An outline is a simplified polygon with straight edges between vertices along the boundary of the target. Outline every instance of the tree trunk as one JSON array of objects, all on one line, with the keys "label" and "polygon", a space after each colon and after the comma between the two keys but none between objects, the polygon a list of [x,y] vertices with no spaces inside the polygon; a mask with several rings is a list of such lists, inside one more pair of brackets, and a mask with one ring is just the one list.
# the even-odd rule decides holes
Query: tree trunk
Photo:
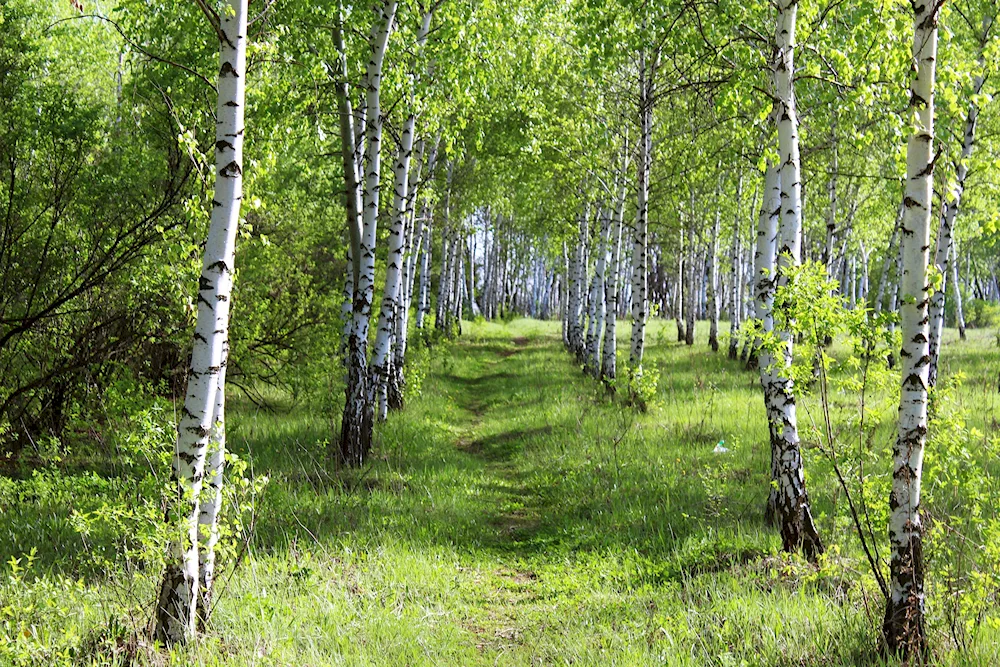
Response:
[{"label": "tree trunk", "polygon": [[605,293],[606,268],[608,263],[607,259],[609,250],[612,213],[605,205],[601,210],[600,216],[601,225],[597,248],[597,257],[593,288],[591,292],[591,316],[595,331],[593,338],[589,340],[588,361],[590,374],[597,380],[601,377],[602,360],[601,355],[601,341],[604,330],[604,322],[606,314]]},{"label": "tree trunk", "polygon": [[955,310],[956,324],[959,334],[961,340],[966,340],[966,327],[963,309],[963,302],[959,280],[958,267],[958,255],[956,246],[951,255],[950,266],[951,270],[953,290],[953,295],[955,302]]},{"label": "tree trunk", "polygon": [[421,209],[421,217],[423,221],[423,241],[421,245],[420,264],[420,277],[418,293],[418,304],[416,325],[419,330],[425,328],[426,319],[430,311],[430,297],[431,279],[430,275],[432,259],[432,231],[431,208],[426,202]]},{"label": "tree trunk", "polygon": [[891,269],[891,265],[898,238],[904,207],[900,205],[883,263],[875,300],[874,307],[876,313],[881,313],[883,309],[883,303],[889,278],[889,273]]},{"label": "tree trunk", "polygon": [[739,330],[742,324],[743,275],[742,256],[741,221],[741,205],[743,190],[743,177],[741,173],[737,182],[736,203],[736,212],[734,217],[730,258],[731,263],[730,308],[730,336],[728,352],[728,357],[733,360],[737,359],[739,351]]},{"label": "tree trunk", "polygon": [[570,301],[570,310],[568,326],[568,332],[570,343],[570,350],[578,359],[582,359],[584,347],[584,336],[582,326],[582,319],[584,304],[584,290],[586,273],[585,250],[588,234],[587,228],[589,211],[585,204],[579,218],[578,237],[571,268],[573,274]]},{"label": "tree trunk", "polygon": [[388,385],[390,370],[392,345],[398,311],[398,305],[402,292],[402,278],[403,250],[405,243],[405,210],[408,197],[408,178],[412,151],[415,116],[411,114],[404,123],[397,158],[393,168],[393,194],[392,215],[388,238],[389,242],[382,302],[378,322],[372,360],[370,382],[371,400],[376,402],[378,422],[385,421],[388,411]]},{"label": "tree trunk", "polygon": [[719,298],[718,294],[719,288],[718,284],[719,280],[717,259],[718,251],[718,238],[721,221],[721,181],[720,186],[717,190],[716,197],[716,213],[712,231],[711,241],[707,256],[709,276],[708,281],[708,315],[710,323],[709,340],[709,345],[714,352],[718,352],[719,346],[718,338],[719,320]]},{"label": "tree trunk", "polygon": [[606,314],[601,377],[610,388],[617,377],[617,350],[616,329],[618,312],[618,300],[619,278],[621,259],[621,246],[624,212],[626,197],[625,179],[623,175],[612,222],[611,264],[607,272],[609,276],[605,288]]},{"label": "tree trunk", "polygon": [[[409,314],[412,296],[415,268],[413,245],[415,239],[418,250],[422,239],[420,231],[423,225],[423,219],[418,225],[415,216],[416,191],[423,160],[424,140],[419,140],[417,151],[416,169],[408,173],[406,179],[406,192],[403,215],[404,237],[402,273],[400,287],[400,296],[397,300],[393,336],[394,344],[386,386],[386,397],[387,407],[394,410],[401,409],[403,405],[403,390],[405,383],[405,375],[404,368],[407,343]],[[416,41],[418,51],[422,51],[428,36],[433,15],[433,8],[423,13]],[[410,79],[410,104],[415,105],[415,88],[418,77],[416,73],[412,73]],[[412,112],[406,122],[409,126],[412,144],[416,119]],[[436,152],[437,141],[431,151]]]},{"label": "tree trunk", "polygon": [[[688,246],[685,261],[686,274],[685,279],[687,303],[685,307],[686,324],[685,329],[685,344],[691,346],[694,342],[696,326],[697,302],[700,290],[696,278],[696,272],[698,263],[694,240],[694,232],[692,227],[688,232]],[[695,211],[692,204],[692,216]]]},{"label": "tree trunk", "polygon": [[[956,306],[960,301],[960,290],[957,280],[957,270],[953,266],[955,262],[954,243],[954,226],[961,202],[966,178],[968,174],[968,161],[974,149],[976,128],[979,110],[977,103],[984,81],[984,77],[981,72],[974,80],[972,101],[967,114],[961,154],[956,165],[955,182],[944,202],[938,234],[934,263],[943,276],[941,289],[935,290],[931,298],[929,315],[930,321],[929,346],[930,344],[929,388],[934,387],[937,380],[939,359],[944,322],[946,284],[950,274],[954,273],[953,279],[956,297]],[[981,68],[983,65],[982,45],[979,58]],[[964,322],[961,322],[960,334],[964,334]]]},{"label": "tree trunk", "polygon": [[923,453],[928,425],[927,406],[929,360],[928,330],[928,258],[933,184],[934,90],[937,43],[937,28],[940,4],[913,4],[914,14],[913,57],[916,67],[910,88],[910,109],[916,125],[907,145],[907,177],[904,201],[905,210],[902,229],[901,324],[903,345],[900,353],[902,370],[898,433],[893,453],[893,479],[890,497],[889,533],[891,553],[890,568],[890,592],[883,625],[885,644],[889,653],[907,658],[924,655],[927,647],[924,631],[924,567],[922,553],[922,519],[920,513],[920,490]]},{"label": "tree trunk", "polygon": [[397,311],[395,319],[394,343],[387,387],[387,401],[389,410],[400,410],[403,406],[403,392],[405,384],[404,364],[408,340],[408,325],[416,265],[416,258],[419,254],[422,240],[422,221],[416,221],[415,214],[416,189],[419,182],[424,150],[424,143],[422,139],[415,150],[416,168],[411,170],[408,177],[407,196],[404,214],[404,241],[401,283],[401,295],[397,302]]},{"label": "tree trunk", "polygon": [[394,0],[387,0],[382,6],[370,34],[371,56],[366,67],[365,87],[366,101],[366,145],[360,253],[361,264],[359,278],[356,282],[353,317],[354,323],[349,346],[350,361],[341,430],[340,459],[348,465],[360,465],[369,453],[372,441],[373,413],[372,393],[368,385],[367,349],[369,324],[374,293],[375,267],[375,249],[379,204],[379,183],[381,171],[381,141],[383,125],[380,102],[382,67],[398,3]]},{"label": "tree trunk", "polygon": [[[235,248],[242,195],[242,179],[246,67],[247,0],[229,0],[217,26],[225,39],[220,41],[215,169],[216,173],[212,214],[198,287],[197,314],[187,390],[176,437],[171,479],[177,493],[167,518],[177,529],[169,548],[155,613],[155,637],[168,645],[184,643],[196,633],[197,600],[200,583],[199,554],[200,505],[209,445],[214,431],[221,447],[228,337]],[[210,486],[221,483],[221,474]],[[211,579],[209,575],[207,592],[211,592]]]},{"label": "tree trunk", "polygon": [[207,625],[212,608],[213,590],[215,578],[216,547],[219,540],[218,518],[222,507],[226,449],[225,416],[225,388],[226,364],[229,354],[229,346],[227,340],[223,354],[224,363],[220,371],[214,407],[214,421],[210,438],[204,482],[205,486],[202,491],[199,512],[199,595],[197,611],[198,629],[203,631]]},{"label": "tree trunk", "polygon": [[649,62],[645,52],[641,55],[640,72],[640,98],[639,111],[641,128],[637,177],[637,211],[632,247],[632,280],[631,307],[633,320],[632,324],[630,358],[630,372],[637,377],[641,376],[645,337],[645,330],[648,314],[647,236],[649,180],[651,168],[653,108],[652,90],[653,86],[654,64]]},{"label": "tree trunk", "polygon": [[[774,69],[774,85],[780,162],[781,214],[776,274],[778,289],[787,284],[786,269],[799,264],[802,222],[798,130],[793,80],[795,35],[797,5],[795,0],[779,0]],[[786,551],[802,550],[807,559],[815,560],[824,550],[812,517],[805,482],[797,423],[796,404],[793,382],[788,373],[792,363],[793,341],[790,332],[782,331],[778,333],[784,343],[784,359],[778,359],[773,399],[781,417],[776,432],[779,447],[778,508],[783,546]]]},{"label": "tree trunk", "polygon": [[685,252],[685,231],[682,218],[680,233],[680,241],[678,247],[678,255],[677,280],[675,294],[676,303],[675,314],[678,344],[683,342],[686,336],[685,327],[685,321],[684,304],[686,292],[684,287],[685,283],[685,264],[684,260]]},{"label": "tree trunk", "polygon": [[[760,320],[763,333],[768,334],[774,331],[773,306],[776,281],[775,272],[777,257],[778,228],[781,206],[780,174],[776,166],[768,162],[765,174],[765,185],[759,218],[754,266],[755,281],[754,285],[756,318]],[[766,521],[773,526],[779,522],[778,503],[778,487],[773,482],[780,476],[780,446],[777,429],[781,421],[781,412],[775,408],[781,398],[777,390],[776,363],[771,351],[761,346],[761,338],[753,341],[756,349],[770,439],[771,461],[771,483],[766,509]]]},{"label": "tree trunk", "polygon": [[571,304],[573,297],[573,291],[571,275],[572,274],[567,244],[563,242],[563,266],[566,278],[563,282],[565,295],[561,309],[562,319],[562,335],[564,346],[569,350],[571,346],[570,337],[570,332]]}]

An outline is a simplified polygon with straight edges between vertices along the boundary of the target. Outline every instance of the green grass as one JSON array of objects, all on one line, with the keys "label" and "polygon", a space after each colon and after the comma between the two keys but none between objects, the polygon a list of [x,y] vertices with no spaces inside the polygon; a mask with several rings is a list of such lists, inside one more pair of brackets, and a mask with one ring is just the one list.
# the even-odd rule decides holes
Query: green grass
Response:
[{"label": "green grass", "polygon": [[[769,455],[757,375],[708,350],[702,329],[694,349],[675,343],[672,322],[651,324],[646,366],[660,370],[659,394],[646,415],[624,408],[576,368],[559,342],[559,324],[520,320],[508,325],[466,324],[466,335],[455,344],[434,348],[420,395],[378,429],[376,460],[362,471],[335,471],[326,458],[326,442],[336,435],[331,414],[294,407],[270,414],[234,398],[228,420],[230,445],[271,481],[257,505],[251,547],[234,576],[225,576],[211,629],[201,642],[168,658],[144,646],[138,652],[139,664],[259,665],[878,665],[875,640],[882,613],[879,590],[868,572],[827,459],[805,438],[809,486],[822,534],[833,550],[818,568],[780,553],[778,535],[763,523]],[[4,557],[38,547],[40,565],[23,582],[0,585],[0,594],[41,600],[34,632],[51,632],[53,646],[70,645],[75,632],[84,644],[125,624],[109,590],[108,573],[85,569],[90,548],[65,524],[70,506],[28,498],[22,507],[4,506],[9,536],[0,538]],[[991,332],[974,331],[966,344],[946,339],[944,370],[968,375],[957,401],[970,409],[969,425],[990,434],[997,425],[996,354]],[[931,600],[932,642],[942,664],[997,664],[996,632],[984,629],[966,653],[955,650]],[[872,419],[883,421],[870,447],[882,456],[891,442],[893,409],[872,398]],[[857,397],[846,392],[834,396],[834,419],[849,443]],[[77,660],[103,662],[110,654],[78,649]],[[819,417],[812,399],[802,405],[804,423]],[[43,608],[51,598],[67,609],[61,612]],[[730,453],[711,452],[723,438]]]}]

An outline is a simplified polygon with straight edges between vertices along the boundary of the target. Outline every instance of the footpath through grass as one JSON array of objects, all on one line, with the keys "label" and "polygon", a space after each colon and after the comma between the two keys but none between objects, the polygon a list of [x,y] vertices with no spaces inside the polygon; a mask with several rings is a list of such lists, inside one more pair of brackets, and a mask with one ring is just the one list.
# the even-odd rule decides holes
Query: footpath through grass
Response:
[{"label": "footpath through grass", "polygon": [[[230,586],[215,618],[215,636],[196,651],[199,661],[232,664],[481,665],[849,665],[877,663],[874,641],[882,612],[878,591],[843,525],[831,534],[835,487],[813,485],[820,526],[846,545],[819,569],[780,554],[777,535],[762,523],[769,455],[756,375],[701,346],[692,350],[651,336],[650,360],[661,372],[660,401],[644,417],[609,401],[602,388],[578,370],[560,345],[558,323],[519,321],[511,325],[466,325],[466,335],[453,346],[437,349],[421,395],[379,430],[378,462],[337,481],[317,470],[329,424],[308,416],[245,414],[232,421],[232,441],[273,477],[255,540],[255,556]],[[980,664],[993,649],[983,641],[967,664]],[[717,441],[725,439],[729,454],[713,454]]]},{"label": "footpath through grass", "polygon": [[[647,365],[660,371],[659,397],[645,416],[610,401],[603,388],[579,370],[559,343],[559,323],[519,320],[510,325],[468,324],[460,341],[433,349],[421,394],[377,430],[377,459],[360,471],[333,471],[324,446],[340,425],[329,416],[298,408],[266,413],[234,398],[228,422],[230,446],[271,480],[256,509],[253,541],[235,577],[224,576],[211,629],[202,641],[169,657],[147,649],[137,653],[140,664],[213,665],[678,665],[878,665],[875,642],[882,613],[881,598],[847,522],[843,499],[821,455],[807,448],[808,479],[820,528],[831,549],[819,568],[780,554],[776,532],[762,523],[770,459],[757,376],[699,342],[695,349],[676,344],[668,322],[651,325]],[[106,586],[133,575],[108,570],[52,592],[35,582],[40,610],[54,597],[63,615],[38,615],[41,632],[109,636]],[[63,505],[31,514],[30,497],[18,516],[45,517],[35,533],[15,523],[23,549],[61,539],[49,571],[77,576],[72,554],[89,546],[66,529]],[[984,337],[966,348],[946,347],[949,362],[970,372],[968,396],[984,429],[996,427],[997,405],[981,353],[988,349]],[[950,652],[944,631],[936,625],[933,639],[945,664],[999,664],[994,634],[984,633],[967,653]],[[836,398],[838,421],[853,414],[851,400]],[[891,439],[892,409],[886,409],[884,434]],[[721,439],[730,452],[712,453]]]}]

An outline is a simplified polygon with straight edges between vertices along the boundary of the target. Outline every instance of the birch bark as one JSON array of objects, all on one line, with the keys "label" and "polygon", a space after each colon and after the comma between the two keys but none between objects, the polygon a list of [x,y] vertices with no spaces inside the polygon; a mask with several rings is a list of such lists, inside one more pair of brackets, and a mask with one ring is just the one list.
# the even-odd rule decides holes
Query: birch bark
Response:
[{"label": "birch bark", "polygon": [[[941,289],[935,291],[931,297],[929,314],[930,320],[929,342],[930,352],[930,361],[928,381],[930,389],[936,385],[943,329],[947,282],[952,272],[957,305],[961,297],[955,264],[954,239],[954,227],[961,201],[968,172],[968,162],[974,149],[976,129],[979,111],[976,100],[982,89],[985,76],[981,73],[974,78],[973,95],[966,118],[962,149],[956,167],[955,182],[944,202],[939,228],[934,263],[942,275]],[[981,68],[984,64],[981,46],[979,61]],[[964,334],[964,325],[959,332]]]},{"label": "birch bark", "polygon": [[653,100],[652,95],[655,62],[650,62],[644,51],[640,59],[640,97],[639,108],[640,122],[639,155],[637,166],[637,210],[632,247],[632,276],[631,307],[633,320],[632,325],[630,359],[630,371],[637,377],[641,376],[648,308],[647,237],[649,181],[652,157]]},{"label": "birch bark", "polygon": [[426,320],[430,312],[430,276],[432,257],[432,224],[430,206],[425,203],[421,209],[421,217],[423,221],[423,239],[420,257],[420,276],[418,296],[418,304],[416,325],[418,329],[424,329]]},{"label": "birch bark", "polygon": [[[155,613],[155,637],[168,645],[184,643],[196,633],[197,600],[200,583],[199,535],[200,505],[209,445],[214,429],[218,448],[222,447],[226,352],[228,345],[229,316],[234,266],[235,244],[241,206],[246,68],[247,0],[229,0],[217,26],[224,39],[220,40],[215,168],[216,172],[212,214],[199,282],[197,304],[198,312],[193,341],[188,384],[175,444],[171,477],[176,489],[173,511],[167,516],[176,518],[177,534],[170,544]],[[210,481],[210,486],[222,483],[220,463],[218,478]]]},{"label": "birch bark", "polygon": [[924,629],[924,568],[922,550],[923,527],[920,511],[920,489],[924,448],[928,424],[927,405],[929,363],[928,328],[928,305],[930,294],[928,279],[928,254],[932,204],[934,113],[934,89],[940,4],[914,3],[914,35],[912,53],[915,68],[910,84],[910,106],[916,125],[907,145],[907,171],[901,241],[902,263],[900,311],[902,336],[901,363],[901,393],[897,437],[893,453],[893,479],[889,502],[890,574],[890,592],[883,625],[885,644],[891,654],[924,655],[926,648]]},{"label": "birch bark", "polygon": [[366,127],[365,164],[360,252],[361,263],[359,277],[355,284],[353,319],[354,323],[350,338],[349,351],[350,359],[341,431],[340,459],[349,465],[360,465],[370,451],[374,416],[367,356],[368,332],[374,293],[375,267],[375,246],[380,199],[379,186],[381,171],[381,143],[383,124],[380,101],[382,67],[398,4],[395,0],[387,0],[379,7],[377,19],[373,23],[369,40],[371,52],[366,68],[365,85]]},{"label": "birch bark", "polygon": [[626,189],[623,175],[617,198],[617,202],[612,221],[611,262],[608,272],[609,276],[605,288],[606,313],[601,376],[608,386],[612,386],[617,376],[617,328],[619,277],[621,258],[621,246],[624,210],[626,198]]},{"label": "birch bark", "polygon": [[[778,133],[781,207],[778,254],[776,269],[777,288],[787,285],[786,269],[799,264],[802,220],[798,128],[794,89],[794,59],[797,0],[779,0],[776,34],[776,53],[774,64],[775,117]],[[806,557],[812,560],[822,553],[823,547],[812,518],[805,482],[798,430],[794,386],[788,372],[792,362],[793,341],[790,332],[782,331],[778,333],[783,343],[783,359],[778,359],[771,400],[781,420],[775,425],[778,448],[777,507],[784,550],[789,551],[801,550]]]},{"label": "birch bark", "polygon": [[713,351],[717,352],[719,348],[718,336],[719,324],[719,282],[717,257],[718,253],[718,239],[721,221],[721,182],[716,194],[717,203],[714,223],[712,229],[711,241],[707,256],[709,274],[708,283],[708,314],[710,322],[709,345]]},{"label": "birch bark", "polygon": [[883,305],[890,272],[895,253],[894,251],[898,240],[899,231],[904,211],[904,207],[900,205],[886,252],[883,260],[882,271],[880,276],[875,300],[874,307],[876,313],[881,313],[883,309]]},{"label": "birch bark", "polygon": [[388,385],[390,372],[392,340],[395,329],[402,284],[403,249],[405,242],[405,210],[408,197],[408,185],[409,167],[412,151],[415,116],[411,114],[407,119],[402,130],[400,145],[394,167],[392,216],[390,229],[385,281],[372,359],[370,383],[372,394],[371,399],[377,401],[377,417],[380,422],[386,420],[388,409]]},{"label": "birch bark", "polygon": [[731,263],[730,308],[730,335],[728,353],[729,358],[735,360],[738,356],[739,329],[742,324],[743,277],[742,256],[741,225],[740,220],[743,189],[743,177],[741,173],[737,182],[736,203],[736,211],[733,226],[733,232],[730,259]]},{"label": "birch bark", "polygon": [[612,213],[607,207],[601,206],[599,217],[601,222],[600,233],[597,246],[597,257],[593,287],[591,291],[591,306],[590,311],[594,329],[594,335],[588,342],[588,371],[596,380],[601,377],[602,360],[601,355],[601,345],[606,313],[605,292],[606,270],[608,259]]},{"label": "birch bark", "polygon": [[685,232],[682,214],[681,218],[680,239],[678,247],[678,256],[676,286],[675,294],[676,304],[675,315],[678,343],[683,342],[685,338],[685,318],[684,311],[685,291],[684,287],[685,281]]}]

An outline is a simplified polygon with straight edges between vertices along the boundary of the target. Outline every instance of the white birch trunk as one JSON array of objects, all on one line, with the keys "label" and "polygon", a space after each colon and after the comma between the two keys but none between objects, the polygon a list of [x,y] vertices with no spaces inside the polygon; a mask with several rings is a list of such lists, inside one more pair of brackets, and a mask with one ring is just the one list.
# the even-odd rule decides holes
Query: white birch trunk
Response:
[{"label": "white birch trunk", "polygon": [[[694,342],[696,330],[697,303],[700,291],[696,276],[698,265],[697,251],[694,241],[695,236],[693,228],[688,229],[688,246],[685,261],[685,293],[686,297],[685,314],[685,344],[691,346]],[[692,204],[692,216],[695,209]]]},{"label": "white birch trunk", "polygon": [[224,378],[236,239],[241,205],[245,99],[247,0],[229,0],[218,27],[225,39],[220,41],[215,169],[216,173],[212,214],[199,282],[197,303],[198,313],[193,342],[188,384],[173,455],[172,478],[177,494],[169,519],[176,522],[177,533],[170,545],[155,614],[155,637],[168,645],[186,642],[195,635],[199,578],[199,526],[200,504],[209,444],[214,428],[224,417],[214,409],[225,405],[219,401],[219,392],[225,392]]},{"label": "white birch trunk", "polygon": [[381,143],[383,124],[380,101],[382,67],[398,4],[395,0],[386,0],[379,8],[377,18],[373,24],[369,40],[371,52],[366,68],[365,86],[366,126],[365,165],[360,253],[361,264],[359,278],[356,283],[353,319],[354,323],[349,347],[350,361],[341,432],[341,460],[350,465],[361,465],[370,450],[374,415],[367,358],[368,332],[374,293],[375,265],[375,247],[380,199],[379,184],[381,172]]},{"label": "white birch trunk", "polygon": [[[776,39],[777,49],[774,64],[775,117],[777,124],[780,163],[781,211],[776,275],[778,289],[787,283],[786,269],[799,264],[802,220],[798,129],[794,89],[794,54],[797,5],[796,0],[779,0]],[[779,465],[777,506],[784,550],[789,551],[801,550],[808,559],[815,559],[824,550],[812,518],[805,482],[798,430],[794,385],[787,372],[791,365],[793,340],[790,332],[783,331],[778,333],[784,343],[784,358],[776,361],[778,369],[772,400],[782,419],[776,428],[779,450]]]},{"label": "white birch trunk", "polygon": [[719,284],[717,259],[718,251],[718,239],[721,220],[721,185],[716,194],[716,212],[713,226],[710,246],[707,256],[709,273],[708,284],[708,314],[710,323],[709,340],[709,345],[713,351],[717,352],[719,348],[718,338],[719,322]]},{"label": "white birch trunk", "polygon": [[914,37],[912,53],[915,67],[910,86],[910,110],[916,125],[907,145],[907,171],[901,241],[903,262],[900,284],[902,346],[901,351],[901,393],[897,437],[893,453],[893,480],[889,503],[890,587],[883,627],[884,639],[890,652],[922,656],[926,648],[924,629],[924,600],[922,540],[923,534],[920,506],[920,491],[923,455],[928,423],[927,407],[929,356],[928,304],[930,296],[928,280],[928,253],[931,221],[933,174],[934,96],[937,43],[937,27],[940,5],[914,4]]},{"label": "white birch trunk", "polygon": [[408,195],[409,168],[412,152],[415,116],[411,114],[404,123],[397,158],[393,168],[393,198],[384,290],[373,353],[370,382],[373,394],[372,399],[377,401],[377,419],[381,422],[386,419],[388,411],[388,386],[391,362],[392,338],[395,331],[402,285],[403,250],[405,243],[405,212]]},{"label": "white birch trunk", "polygon": [[651,169],[653,106],[652,93],[653,64],[648,62],[647,55],[643,52],[640,63],[640,99],[639,110],[640,120],[639,157],[637,165],[637,211],[632,244],[631,309],[633,320],[632,324],[630,358],[630,371],[636,378],[641,377],[645,338],[645,331],[648,315],[648,275],[647,271],[649,178]]},{"label": "white birch trunk", "polygon": [[743,174],[738,177],[736,197],[736,211],[733,224],[733,232],[730,259],[731,263],[730,308],[730,336],[728,352],[728,357],[733,360],[737,359],[739,351],[738,347],[739,329],[742,324],[743,281],[741,226],[741,206],[743,190]]},{"label": "white birch trunk", "polygon": [[684,286],[685,282],[685,232],[682,213],[681,219],[680,238],[678,249],[678,256],[676,285],[675,296],[676,302],[675,315],[678,343],[684,342],[686,336],[685,327],[685,309],[684,304],[686,291]]},{"label": "white birch trunk", "polygon": [[882,270],[879,281],[874,307],[876,313],[881,313],[883,309],[883,304],[886,291],[886,287],[889,282],[889,274],[892,267],[892,261],[895,255],[894,250],[898,241],[898,237],[904,211],[904,207],[900,205],[883,262]]},{"label": "white birch trunk", "polygon": [[432,256],[432,222],[430,218],[430,207],[425,204],[422,208],[421,218],[423,219],[423,239],[420,260],[420,276],[418,296],[418,304],[416,325],[418,329],[424,329],[426,320],[430,312],[430,276]]},{"label": "white birch trunk", "polygon": [[624,211],[627,193],[623,175],[612,222],[611,264],[607,272],[609,276],[605,288],[606,313],[601,376],[610,387],[617,377],[617,327],[619,279],[621,259],[621,247]]},{"label": "white birch trunk", "polygon": [[574,297],[573,288],[572,272],[569,253],[567,243],[563,242],[562,250],[563,254],[563,267],[565,276],[564,285],[565,296],[562,308],[562,336],[564,345],[568,351],[571,349],[570,334],[570,326],[572,303]]},{"label": "white birch trunk", "polygon": [[220,371],[214,406],[214,416],[207,457],[204,485],[200,499],[199,516],[199,593],[197,613],[199,631],[204,629],[209,619],[212,608],[215,577],[216,547],[219,540],[219,516],[222,510],[226,449],[225,414],[225,389],[226,363],[229,355],[229,346],[227,340],[223,354],[224,362]]},{"label": "white birch trunk", "polygon": [[570,270],[572,274],[571,278],[570,305],[568,323],[568,334],[570,351],[578,358],[582,359],[584,346],[582,326],[582,316],[584,304],[584,290],[586,270],[585,257],[585,246],[588,235],[587,227],[589,212],[589,207],[585,204],[578,221],[578,234],[576,247],[573,252]]},{"label": "white birch trunk", "polygon": [[[773,304],[775,292],[778,233],[781,205],[780,173],[775,165],[768,163],[765,175],[765,184],[758,225],[756,248],[754,260],[754,276],[755,314],[765,335],[774,332]],[[761,380],[766,416],[768,424],[771,450],[771,481],[777,480],[780,473],[780,450],[777,426],[781,423],[781,414],[776,408],[777,386],[777,364],[769,349],[761,346],[759,338],[754,344]],[[767,521],[772,524],[778,523],[778,485],[771,483],[766,511]]]},{"label": "white birch trunk", "polygon": [[606,313],[605,292],[606,269],[608,261],[611,221],[611,211],[602,206],[600,215],[601,227],[597,247],[597,257],[594,280],[591,292],[591,317],[594,328],[594,336],[588,340],[588,370],[595,379],[599,379],[601,375],[601,345]]},{"label": "white birch trunk", "polygon": [[408,326],[414,286],[417,261],[421,251],[423,221],[416,220],[415,213],[416,191],[419,183],[425,143],[421,139],[415,152],[416,168],[411,170],[408,177],[406,208],[404,215],[405,236],[403,270],[401,288],[402,294],[397,304],[397,312],[395,324],[393,358],[390,367],[387,401],[389,410],[400,410],[403,406],[403,395],[405,384],[405,358],[408,341]]},{"label": "white birch trunk", "polygon": [[963,303],[958,270],[958,248],[954,247],[949,264],[950,264],[953,289],[953,297],[955,301],[955,310],[956,324],[959,334],[961,340],[966,340],[966,327],[963,310]]},{"label": "white birch trunk", "polygon": [[[980,74],[975,77],[973,88],[973,100],[970,104],[966,120],[961,154],[956,166],[955,182],[944,202],[938,234],[934,264],[942,274],[942,282],[941,289],[935,291],[931,297],[929,314],[930,320],[929,344],[930,348],[929,388],[936,386],[944,320],[946,290],[949,274],[954,273],[953,280],[957,306],[961,299],[955,264],[954,241],[954,227],[961,201],[968,172],[968,162],[974,149],[976,128],[979,111],[976,99],[981,92],[985,77]],[[980,52],[980,66],[983,66],[983,56]],[[964,321],[960,332],[964,334]]]}]

